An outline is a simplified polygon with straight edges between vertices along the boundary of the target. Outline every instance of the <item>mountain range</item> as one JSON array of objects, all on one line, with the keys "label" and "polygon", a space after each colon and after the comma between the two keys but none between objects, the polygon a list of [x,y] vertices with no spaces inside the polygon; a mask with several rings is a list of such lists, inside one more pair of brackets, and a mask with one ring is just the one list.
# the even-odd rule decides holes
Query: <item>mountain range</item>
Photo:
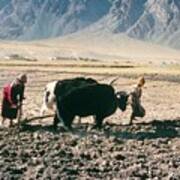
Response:
[{"label": "mountain range", "polygon": [[173,48],[180,49],[180,0],[0,0],[0,39],[15,40],[32,40],[52,38],[57,37],[84,32],[90,32],[99,34],[105,32],[110,34],[123,35],[140,40],[152,42],[172,47]]}]

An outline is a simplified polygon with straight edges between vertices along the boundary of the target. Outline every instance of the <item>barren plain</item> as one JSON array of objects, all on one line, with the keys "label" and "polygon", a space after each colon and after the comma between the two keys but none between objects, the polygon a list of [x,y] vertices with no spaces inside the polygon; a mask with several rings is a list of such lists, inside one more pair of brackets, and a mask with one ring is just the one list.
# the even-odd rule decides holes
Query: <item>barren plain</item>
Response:
[{"label": "barren plain", "polygon": [[[148,61],[144,56],[136,61],[136,56],[129,58],[107,56],[106,58],[113,58],[113,61],[101,61],[95,58],[73,57],[64,58],[60,56],[49,55],[53,58],[34,57],[36,58],[16,55],[21,51],[16,51],[12,56],[4,57],[5,52],[1,50],[0,70],[0,83],[1,91],[4,84],[5,83],[14,79],[19,73],[24,72],[28,74],[28,81],[25,92],[26,99],[23,106],[24,111],[22,119],[38,116],[42,101],[43,91],[46,83],[50,81],[81,76],[88,77],[92,77],[102,83],[108,83],[118,76],[118,78],[113,85],[116,90],[125,90],[130,91],[133,85],[137,83],[137,78],[143,75],[146,79],[146,83],[143,90],[142,103],[146,110],[146,117],[135,120],[131,126],[128,125],[131,109],[129,106],[126,112],[122,112],[118,109],[115,114],[105,119],[102,130],[87,130],[92,126],[93,122],[91,117],[83,118],[81,124],[75,120],[73,126],[75,131],[72,133],[63,131],[60,126],[56,132],[51,126],[54,118],[41,119],[25,124],[18,130],[16,126],[8,129],[8,120],[0,128],[0,179],[176,179],[180,179],[180,73],[179,56],[169,56],[170,60],[163,60],[163,54],[160,59],[151,57]],[[11,54],[17,47],[13,49],[5,43],[0,47],[6,49],[6,55],[8,51],[7,45]],[[32,50],[32,47],[26,46],[26,49]],[[45,45],[43,54],[47,53]],[[23,51],[23,49],[17,45],[19,50]]]}]

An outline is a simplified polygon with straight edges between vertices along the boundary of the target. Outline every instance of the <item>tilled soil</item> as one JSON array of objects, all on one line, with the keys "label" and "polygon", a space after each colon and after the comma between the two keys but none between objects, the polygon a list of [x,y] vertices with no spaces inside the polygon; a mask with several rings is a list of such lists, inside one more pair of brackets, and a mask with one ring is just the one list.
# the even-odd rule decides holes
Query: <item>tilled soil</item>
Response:
[{"label": "tilled soil", "polygon": [[[125,113],[118,111],[103,122],[104,126],[101,131],[88,129],[92,126],[92,118],[82,119],[82,124],[74,123],[74,132],[65,132],[61,126],[55,132],[51,126],[53,119],[42,120],[23,125],[19,131],[16,127],[7,129],[8,121],[0,128],[0,179],[96,179],[180,179],[180,120],[179,115],[180,103],[180,95],[179,80],[172,80],[168,77],[162,79],[158,79],[148,76],[145,86],[143,90],[142,103],[146,110],[146,116],[137,120],[133,126],[123,125],[128,123],[131,111],[129,107]],[[30,118],[39,115],[40,106],[42,102],[43,90],[47,82],[54,80],[74,77],[74,74],[28,71],[28,76],[29,80],[25,92],[26,99],[24,102],[24,116]],[[127,90],[131,89],[132,82],[136,82],[136,78],[128,77],[120,77],[114,85],[116,90]],[[0,86],[13,79],[19,72],[1,71],[0,76]],[[104,83],[108,83],[113,79],[102,76],[90,76]],[[81,76],[82,74],[76,75]]]},{"label": "tilled soil", "polygon": [[23,125],[19,131],[17,128],[6,129],[8,128],[2,128],[0,132],[0,179],[129,179],[180,179],[180,120],[176,121],[169,121],[163,122],[159,121],[155,121],[145,124],[135,124],[132,126],[127,126],[115,125],[106,123],[101,131],[93,130],[88,130],[90,125],[84,124],[74,124],[74,133],[62,131],[64,130],[60,126],[56,132],[50,125]]}]

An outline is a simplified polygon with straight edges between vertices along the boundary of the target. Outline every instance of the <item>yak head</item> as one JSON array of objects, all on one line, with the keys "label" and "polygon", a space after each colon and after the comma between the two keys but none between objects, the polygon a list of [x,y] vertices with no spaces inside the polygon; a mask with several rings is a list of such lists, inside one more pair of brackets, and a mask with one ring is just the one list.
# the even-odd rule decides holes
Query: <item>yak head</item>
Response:
[{"label": "yak head", "polygon": [[129,95],[127,92],[123,91],[120,91],[116,93],[117,103],[118,101],[118,107],[123,111],[125,111],[127,106],[128,99]]}]

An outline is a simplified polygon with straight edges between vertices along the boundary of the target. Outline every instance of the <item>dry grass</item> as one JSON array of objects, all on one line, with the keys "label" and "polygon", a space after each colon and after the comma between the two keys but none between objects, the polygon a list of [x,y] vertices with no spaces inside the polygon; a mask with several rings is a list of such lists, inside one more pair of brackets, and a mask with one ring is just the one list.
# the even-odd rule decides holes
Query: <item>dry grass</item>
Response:
[{"label": "dry grass", "polygon": [[28,61],[20,60],[0,60],[0,66],[1,70],[10,70],[12,69],[16,71],[28,71],[26,72],[35,71],[47,71],[57,73],[68,73],[77,74],[81,73],[85,75],[96,75],[94,74],[100,75],[104,75],[113,76],[118,75],[127,77],[132,76],[136,77],[142,75],[169,76],[179,76],[180,74],[180,66],[178,65],[164,65],[160,66],[154,65],[141,64],[130,62],[126,63],[128,62],[121,63],[121,61],[119,62],[104,62],[100,61],[96,62],[80,60],[79,61],[75,60],[54,60],[56,61],[48,60],[40,60],[32,62]]}]

